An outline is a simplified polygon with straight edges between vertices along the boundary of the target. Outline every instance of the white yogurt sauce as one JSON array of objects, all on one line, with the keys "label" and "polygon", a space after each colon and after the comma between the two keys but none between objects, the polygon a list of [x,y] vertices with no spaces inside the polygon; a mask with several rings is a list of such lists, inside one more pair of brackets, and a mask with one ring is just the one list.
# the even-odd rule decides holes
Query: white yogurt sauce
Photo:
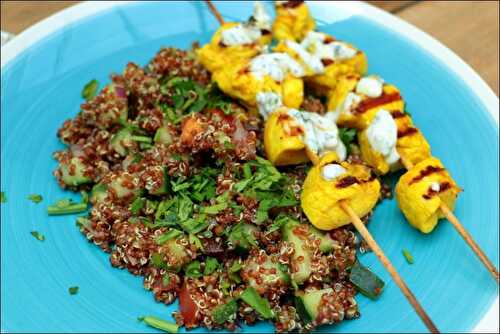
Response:
[{"label": "white yogurt sauce", "polygon": [[333,114],[335,118],[335,122],[340,115],[344,113],[347,114],[351,114],[358,104],[362,101],[362,97],[359,95],[355,93],[351,92],[349,92],[346,96],[343,102],[338,105],[336,109],[330,112],[329,113],[329,114]]},{"label": "white yogurt sauce", "polygon": [[254,9],[252,17],[254,18],[253,24],[260,29],[264,30],[268,30],[270,31],[272,27],[270,15],[267,12],[261,2],[255,0],[254,5]]},{"label": "white yogurt sauce", "polygon": [[266,54],[261,54],[253,59],[250,64],[250,71],[256,78],[261,79],[266,75],[269,75],[274,81],[280,82],[284,79],[287,73],[291,73],[294,77],[301,77],[305,75],[304,68],[296,61],[292,57],[285,53],[268,53]]},{"label": "white yogurt sauce", "polygon": [[310,53],[301,45],[291,40],[287,40],[286,43],[287,47],[288,47],[297,53],[301,59],[311,71],[315,74],[320,74],[324,72],[324,66],[320,58]]},{"label": "white yogurt sauce", "polygon": [[279,107],[282,106],[281,96],[273,92],[258,92],[256,98],[259,114],[265,119],[267,119],[270,113],[271,113]]},{"label": "white yogurt sauce", "polygon": [[397,125],[389,112],[383,109],[380,109],[367,129],[367,137],[370,144],[373,149],[383,155],[386,162],[391,165],[397,162],[400,158],[396,149],[397,135]]},{"label": "white yogurt sauce", "polygon": [[432,182],[430,188],[433,190],[431,191],[438,192],[440,191],[440,184],[437,182]]},{"label": "white yogurt sauce", "polygon": [[228,46],[243,45],[255,43],[261,36],[261,30],[255,26],[249,25],[239,24],[231,28],[221,32],[221,41],[224,45]]},{"label": "white yogurt sauce", "polygon": [[330,181],[331,181],[347,172],[345,168],[338,164],[328,164],[324,166],[323,166],[321,171],[321,175],[325,180]]},{"label": "white yogurt sauce", "polygon": [[376,76],[368,76],[360,79],[356,86],[356,93],[365,95],[372,98],[376,98],[382,95],[383,91],[383,87],[384,81],[380,77]]},{"label": "white yogurt sauce", "polygon": [[337,41],[334,41],[330,43],[323,43],[328,35],[318,32],[312,31],[308,33],[308,34],[301,43],[301,46],[316,57],[320,59],[342,60],[346,60],[350,59],[356,55],[357,51],[345,43]]},{"label": "white yogurt sauce", "polygon": [[345,145],[344,145],[339,136],[338,130],[334,119],[330,113],[324,116],[314,113],[296,110],[297,109],[289,109],[287,113],[303,128],[304,132],[303,139],[304,143],[311,151],[320,156],[327,152],[331,151],[335,152],[341,161],[345,160],[347,154]]}]

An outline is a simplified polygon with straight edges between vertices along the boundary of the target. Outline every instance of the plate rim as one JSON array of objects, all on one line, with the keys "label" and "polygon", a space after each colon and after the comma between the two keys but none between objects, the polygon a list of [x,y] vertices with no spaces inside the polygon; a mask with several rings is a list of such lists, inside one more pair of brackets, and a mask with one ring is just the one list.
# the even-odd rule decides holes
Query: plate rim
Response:
[{"label": "plate rim", "polygon": [[[380,25],[389,29],[406,38],[423,49],[429,54],[442,62],[444,66],[459,77],[481,102],[487,111],[498,131],[499,125],[499,98],[477,72],[453,51],[433,37],[410,23],[394,15],[365,2],[359,1],[330,1],[312,2],[313,6],[323,7],[327,10],[335,6],[342,7],[348,12],[353,12],[364,16]],[[131,1],[121,0],[119,1],[86,1],[71,6],[53,14],[29,27],[20,33],[12,40],[1,48],[1,62],[0,67],[2,75],[13,61],[25,51],[35,44],[63,27],[90,16],[115,7],[140,3],[147,3],[153,1]],[[499,332],[499,296],[497,296],[490,308],[473,328],[471,332]]]}]

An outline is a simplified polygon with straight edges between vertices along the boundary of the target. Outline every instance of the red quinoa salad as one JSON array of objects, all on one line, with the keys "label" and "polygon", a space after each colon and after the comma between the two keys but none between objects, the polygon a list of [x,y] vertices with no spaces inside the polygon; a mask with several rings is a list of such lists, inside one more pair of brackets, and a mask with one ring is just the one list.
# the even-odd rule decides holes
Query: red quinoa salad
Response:
[{"label": "red quinoa salad", "polygon": [[[359,289],[370,295],[371,284],[384,285],[356,260],[357,239],[349,226],[323,233],[308,224],[299,203],[300,190],[309,166],[303,165],[278,169],[263,157],[262,122],[258,116],[247,112],[244,106],[222,94],[210,80],[210,74],[193,58],[193,52],[164,47],[144,68],[130,62],[121,74],[112,74],[110,83],[92,98],[98,82],[89,83],[82,94],[88,98],[77,116],[64,122],[57,135],[67,148],[54,154],[60,166],[53,172],[62,188],[89,192],[90,213],[85,217],[79,217],[77,223],[83,236],[109,254],[111,265],[144,277],[144,288],[152,292],[156,301],[169,305],[179,297],[180,309],[173,314],[177,324],[190,328],[200,327],[235,330],[243,324],[253,324],[260,320],[272,321],[277,331],[308,331],[320,325],[336,323],[360,317],[355,295]],[[302,106],[316,112],[325,108],[318,99],[309,95]],[[350,160],[359,159],[354,153]]]}]

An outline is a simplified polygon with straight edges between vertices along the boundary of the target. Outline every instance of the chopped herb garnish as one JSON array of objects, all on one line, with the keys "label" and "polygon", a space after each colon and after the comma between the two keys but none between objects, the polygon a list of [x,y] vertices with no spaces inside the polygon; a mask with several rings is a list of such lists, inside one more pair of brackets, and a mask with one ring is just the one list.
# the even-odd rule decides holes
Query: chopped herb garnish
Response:
[{"label": "chopped herb garnish", "polygon": [[179,230],[173,229],[171,229],[171,230],[163,234],[158,236],[155,238],[155,242],[159,245],[162,245],[167,242],[167,241],[177,237],[183,234],[183,232]]},{"label": "chopped herb garnish", "polygon": [[163,286],[167,286],[169,285],[171,281],[170,276],[168,273],[165,273],[162,279],[162,284]]},{"label": "chopped herb garnish", "polygon": [[263,298],[256,292],[254,288],[248,287],[240,296],[240,298],[249,305],[258,313],[265,319],[269,319],[274,318],[274,314],[271,308],[267,299]]},{"label": "chopped herb garnish", "polygon": [[202,210],[202,212],[206,214],[210,214],[214,215],[224,210],[228,207],[228,203],[220,203],[205,207]]},{"label": "chopped herb garnish", "polygon": [[138,320],[143,322],[147,324],[148,326],[164,331],[168,333],[178,333],[179,326],[177,324],[152,316],[140,316],[142,317],[138,317]]},{"label": "chopped herb garnish", "polygon": [[31,231],[30,234],[38,240],[40,241],[44,241],[45,240],[45,236],[40,233],[37,231]]},{"label": "chopped herb garnish", "polygon": [[220,325],[224,324],[224,323],[232,318],[236,313],[238,309],[238,307],[237,303],[234,299],[228,302],[229,303],[219,305],[213,309],[212,314],[212,316],[215,322]]},{"label": "chopped herb garnish", "polygon": [[146,199],[139,197],[138,197],[131,203],[130,210],[133,213],[131,214],[137,215],[141,210],[144,206],[146,202]]},{"label": "chopped herb garnish", "polygon": [[43,199],[43,197],[41,195],[37,194],[32,194],[28,196],[28,199],[32,201],[37,204],[41,202]]},{"label": "chopped herb garnish", "polygon": [[82,203],[86,203],[85,204],[89,203],[89,196],[88,192],[84,191],[81,191]]},{"label": "chopped herb garnish", "polygon": [[404,249],[403,248],[402,253],[405,258],[407,262],[407,263],[412,264],[414,263],[414,259],[412,255],[408,250]]},{"label": "chopped herb garnish", "polygon": [[140,143],[144,143],[151,144],[153,141],[153,139],[149,137],[145,136],[130,136],[130,140],[132,140]]},{"label": "chopped herb garnish", "polygon": [[1,193],[0,191],[0,203],[6,203],[7,201],[7,197],[6,192],[2,191]]},{"label": "chopped herb garnish", "polygon": [[86,203],[75,203],[70,199],[65,199],[57,201],[54,205],[49,206],[47,209],[48,214],[51,215],[59,215],[79,213],[83,212],[87,210],[88,204]]},{"label": "chopped herb garnish", "polygon": [[201,271],[201,265],[199,261],[193,261],[186,265],[185,269],[185,275],[189,277],[198,278],[203,276],[203,275]]},{"label": "chopped herb garnish", "polygon": [[219,267],[220,266],[218,260],[215,258],[211,257],[207,257],[207,258],[205,261],[205,266],[203,274],[205,275],[209,275],[216,271]]},{"label": "chopped herb garnish", "polygon": [[70,295],[76,295],[79,291],[79,287],[77,286],[72,286],[74,287],[69,287],[68,292],[69,290]]},{"label": "chopped herb garnish", "polygon": [[99,82],[97,80],[93,79],[85,85],[83,89],[81,94],[84,99],[88,101],[89,100],[93,98],[96,94],[99,86]]},{"label": "chopped herb garnish", "polygon": [[347,153],[348,154],[350,153],[350,149],[351,143],[353,143],[354,142],[356,138],[357,130],[353,128],[339,128],[339,136],[344,145],[345,145]]}]

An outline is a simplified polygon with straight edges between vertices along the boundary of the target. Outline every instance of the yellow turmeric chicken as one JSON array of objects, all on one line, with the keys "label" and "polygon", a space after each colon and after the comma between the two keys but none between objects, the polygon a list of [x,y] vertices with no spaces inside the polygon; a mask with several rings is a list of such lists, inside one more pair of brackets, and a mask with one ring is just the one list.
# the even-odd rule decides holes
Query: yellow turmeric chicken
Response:
[{"label": "yellow turmeric chicken", "polygon": [[304,1],[276,1],[275,3],[276,17],[272,28],[273,32],[274,38],[278,40],[290,40],[299,41],[303,39],[309,31],[315,30],[315,21],[311,16],[308,8]]},{"label": "yellow turmeric chicken", "polygon": [[386,83],[380,77],[373,75],[363,77],[357,74],[351,74],[340,77],[336,89],[332,90],[328,97],[328,110],[337,114],[337,124],[342,127],[348,127],[363,130],[367,128],[379,110],[384,109],[390,112],[404,113],[405,105],[398,89],[394,86]]},{"label": "yellow turmeric chicken", "polygon": [[343,75],[354,74],[363,75],[367,70],[367,59],[365,54],[350,44],[336,40],[331,36],[322,32],[310,31],[300,43],[292,40],[285,40],[280,42],[273,50],[277,52],[286,52],[296,60],[301,63],[306,70],[306,76],[305,80],[307,85],[314,90],[317,95],[327,96],[332,90],[336,89],[339,80]]},{"label": "yellow turmeric chicken", "polygon": [[339,137],[338,129],[333,119],[329,115],[323,116],[316,113],[301,111],[289,108],[281,107],[272,113],[266,122],[264,133],[264,146],[267,158],[275,165],[280,166],[297,164],[309,161],[310,159],[314,162],[318,161],[322,156],[329,152],[335,152],[338,160],[344,160],[346,157],[346,149]]},{"label": "yellow turmeric chicken", "polygon": [[241,60],[213,73],[212,79],[216,82],[221,90],[232,97],[240,99],[246,105],[253,108],[258,107],[260,113],[265,118],[278,107],[282,105],[292,108],[297,108],[302,104],[303,98],[303,82],[301,78],[305,73],[302,66],[287,54],[283,53],[266,53],[257,56],[250,60]]},{"label": "yellow turmeric chicken", "polygon": [[358,140],[362,158],[369,166],[373,167],[378,174],[382,175],[401,168],[401,159],[415,164],[430,157],[431,153],[430,146],[420,131],[412,125],[411,119],[407,114],[397,111],[391,113],[384,109],[379,109],[369,126],[364,130],[358,133]]},{"label": "yellow turmeric chicken", "polygon": [[255,2],[254,13],[247,22],[241,23],[231,22],[223,24],[212,37],[211,41],[196,51],[198,59],[210,72],[214,72],[230,64],[241,60],[250,59],[262,52],[272,40],[271,29],[271,19],[260,2]]},{"label": "yellow turmeric chicken", "polygon": [[324,230],[329,230],[337,228],[350,223],[350,218],[339,205],[340,201],[346,201],[356,214],[360,217],[367,215],[373,208],[379,199],[380,193],[380,183],[371,173],[370,169],[362,164],[339,162],[338,158],[335,153],[329,153],[321,158],[320,162],[311,168],[304,182],[301,197],[301,205],[310,222],[319,229]]},{"label": "yellow turmeric chicken", "polygon": [[445,217],[440,208],[441,203],[444,203],[450,210],[454,209],[455,202],[459,192],[461,191],[442,164],[437,158],[431,157],[420,162],[402,176],[396,185],[395,192],[399,207],[410,224],[419,230],[424,233],[429,233],[434,229],[437,224],[439,219]]}]

